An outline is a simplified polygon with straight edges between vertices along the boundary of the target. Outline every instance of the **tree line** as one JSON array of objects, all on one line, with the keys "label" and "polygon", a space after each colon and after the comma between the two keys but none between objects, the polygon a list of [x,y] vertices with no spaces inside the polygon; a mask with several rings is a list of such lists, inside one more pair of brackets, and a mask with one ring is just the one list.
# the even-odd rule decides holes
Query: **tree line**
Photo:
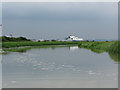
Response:
[{"label": "tree line", "polygon": [[4,42],[13,41],[14,42],[15,41],[19,42],[20,41],[30,41],[32,40],[25,38],[27,37],[12,37],[2,36],[1,38],[0,36],[0,41]]}]

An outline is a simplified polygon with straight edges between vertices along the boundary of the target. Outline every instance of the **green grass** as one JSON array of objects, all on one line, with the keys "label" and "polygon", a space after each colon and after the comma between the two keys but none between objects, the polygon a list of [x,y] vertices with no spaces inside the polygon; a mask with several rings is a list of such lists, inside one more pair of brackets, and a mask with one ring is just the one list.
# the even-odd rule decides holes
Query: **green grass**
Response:
[{"label": "green grass", "polygon": [[18,52],[22,53],[32,49],[44,49],[42,48],[47,49],[51,48],[53,50],[57,48],[60,48],[73,46],[75,45],[52,45],[50,46],[33,46],[21,47],[7,48],[2,48],[3,52],[4,51],[2,54],[6,54],[10,52]]},{"label": "green grass", "polygon": [[103,41],[94,41],[96,42],[91,41],[87,42],[88,41],[78,42],[69,42],[57,41],[47,42],[49,41],[45,42],[43,41],[41,42],[35,42],[27,41],[23,42],[4,42],[1,44],[0,42],[0,45],[2,45],[2,48],[10,48],[17,47],[32,46],[43,46],[58,45],[77,45],[81,48],[91,49],[89,50],[94,51],[99,53],[100,52],[105,52],[103,51],[110,52],[108,51],[113,52],[118,52],[118,42],[116,41],[111,41],[107,42]]},{"label": "green grass", "polygon": [[27,42],[4,42],[2,43],[2,47],[5,48],[17,47],[30,46],[37,46],[50,45],[73,45],[77,44],[77,46],[79,42],[65,42],[59,41],[45,42],[33,42],[29,41]]},{"label": "green grass", "polygon": [[40,42],[36,42],[27,41],[23,42],[6,42],[0,43],[0,46],[2,46],[2,48],[4,52],[4,53],[11,52],[26,52],[27,50],[31,50],[33,48],[38,48],[36,49],[45,48],[52,48],[54,50],[57,46],[57,48],[60,47],[68,46],[77,45],[80,47],[78,48],[83,48],[91,50],[93,52],[98,53],[107,52],[110,56],[110,58],[117,62],[120,61],[120,41],[106,41],[108,42],[102,41],[90,41],[74,42],[69,42],[57,41],[47,42],[49,41],[43,42],[44,41]]},{"label": "green grass", "polygon": [[120,41],[111,41],[107,42],[81,42],[78,46],[81,48],[83,48],[91,50],[92,52],[99,53],[107,52],[109,54],[110,58],[114,60],[115,62],[119,62],[120,60]]},{"label": "green grass", "polygon": [[120,54],[120,41],[118,41],[114,42],[111,46],[110,45],[109,52],[118,53]]},{"label": "green grass", "polygon": [[82,42],[78,44],[80,45],[77,45],[81,48],[83,48],[90,49],[92,51],[97,51],[106,52],[119,53],[120,55],[120,41],[107,41],[109,42],[101,41],[97,41],[95,42]]},{"label": "green grass", "polygon": [[81,48],[91,49],[89,50],[93,51],[95,50],[96,51],[101,50],[101,53],[103,51],[108,52],[110,47],[111,47],[111,45],[115,43],[115,41],[111,41],[107,42],[103,41],[98,41],[92,42],[93,41],[89,42],[82,42],[78,44],[80,45],[77,45]]},{"label": "green grass", "polygon": [[109,52],[108,52],[111,58],[117,62],[120,61],[120,41],[115,41],[117,42],[113,42],[115,43],[111,45],[109,49]]}]

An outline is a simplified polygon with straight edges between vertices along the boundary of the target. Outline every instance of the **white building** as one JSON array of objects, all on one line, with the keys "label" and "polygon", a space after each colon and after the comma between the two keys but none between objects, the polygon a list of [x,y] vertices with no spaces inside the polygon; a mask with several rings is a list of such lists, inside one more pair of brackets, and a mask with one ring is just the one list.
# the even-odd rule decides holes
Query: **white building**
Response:
[{"label": "white building", "polygon": [[71,35],[65,40],[70,41],[83,41],[83,38],[79,38],[75,36]]}]

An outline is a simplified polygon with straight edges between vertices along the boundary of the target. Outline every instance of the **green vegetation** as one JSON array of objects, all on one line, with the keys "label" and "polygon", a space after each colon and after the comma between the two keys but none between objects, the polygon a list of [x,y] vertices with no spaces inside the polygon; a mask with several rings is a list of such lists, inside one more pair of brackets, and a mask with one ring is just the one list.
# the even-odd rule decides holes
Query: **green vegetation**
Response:
[{"label": "green vegetation", "polygon": [[[78,45],[80,48],[86,48],[86,49],[90,49],[91,51],[96,51],[97,52],[97,51],[103,52],[105,51],[108,52],[111,45],[113,44],[115,41],[109,41],[109,42],[105,42],[105,41],[89,41],[89,42],[81,42],[81,43],[79,43],[79,45]],[[99,53],[99,52],[98,53]]]},{"label": "green vegetation", "polygon": [[46,41],[36,42],[29,41],[25,42],[4,42],[2,43],[2,47],[5,48],[17,47],[30,46],[37,46],[50,45],[77,45],[80,43],[78,42],[70,42],[56,41]]},{"label": "green vegetation", "polygon": [[[70,47],[72,45],[56,45],[54,46],[31,46],[33,47],[29,46],[25,47],[21,47],[7,48],[3,48],[2,50],[4,51],[3,54],[6,54],[10,52],[18,52],[22,53],[32,49],[44,49],[42,48],[47,49],[51,48],[53,50],[57,48]],[[73,46],[74,46],[74,45],[73,44]]]},{"label": "green vegetation", "polygon": [[25,37],[14,37],[10,36],[12,37],[3,36],[1,38],[0,36],[0,41],[5,42],[9,42],[7,41],[12,42],[26,41],[30,41],[30,39],[28,39]]},{"label": "green vegetation", "polygon": [[118,53],[120,54],[120,41],[118,41],[114,42],[111,46],[110,45],[109,52]]},{"label": "green vegetation", "polygon": [[3,52],[1,53],[12,52],[26,52],[26,51],[31,49],[32,48],[47,48],[51,47],[54,50],[56,48],[56,44],[58,46],[66,46],[77,45],[80,47],[78,48],[83,48],[91,50],[93,52],[97,53],[108,52],[108,53],[113,60],[117,62],[120,61],[120,41],[93,41],[95,40],[91,41],[88,41],[74,42],[58,41],[54,40],[50,41],[48,40],[42,41],[38,40],[38,42],[34,42],[29,39],[28,39],[25,37],[12,37],[2,36],[1,38],[0,36],[0,41],[1,39],[2,43],[0,43],[0,48],[2,48]]},{"label": "green vegetation", "polygon": [[112,59],[117,62],[119,62],[120,60],[120,41],[107,41],[105,42],[82,42],[78,45],[81,49],[82,48],[88,49],[96,53],[108,52],[109,55],[111,59]]},{"label": "green vegetation", "polygon": [[[92,42],[94,41],[89,41],[75,42],[71,42],[57,41],[43,41],[37,42],[27,41],[23,41],[21,42],[3,42],[2,44],[2,48],[10,48],[17,47],[32,46],[42,46],[57,45],[78,45],[80,49],[81,48],[90,49],[92,51],[98,53],[107,52],[120,53],[120,51],[118,47],[120,43],[120,42],[114,41],[106,41],[108,42],[100,41],[96,41]],[[1,42],[0,44],[1,46]]]},{"label": "green vegetation", "polygon": [[[116,53],[120,53],[120,49],[119,51],[120,47],[119,49],[120,42],[118,41],[109,41],[103,42],[105,41],[98,41],[94,42],[90,41],[92,42],[80,42],[78,46],[81,48],[91,49],[89,50],[93,51],[96,51],[97,54],[97,51],[104,52],[111,52]],[[99,53],[100,52],[98,52],[98,53]]]},{"label": "green vegetation", "polygon": [[120,61],[120,41],[118,41],[116,42],[110,46],[109,51],[110,52],[108,52],[110,56],[113,60],[117,62]]}]

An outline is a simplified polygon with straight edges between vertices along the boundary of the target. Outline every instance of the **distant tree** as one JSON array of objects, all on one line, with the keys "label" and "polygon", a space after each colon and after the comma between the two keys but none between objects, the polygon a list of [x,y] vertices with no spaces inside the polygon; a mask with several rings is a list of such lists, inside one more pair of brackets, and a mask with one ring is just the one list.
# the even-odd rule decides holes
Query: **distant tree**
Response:
[{"label": "distant tree", "polygon": [[57,40],[50,40],[54,42],[55,41]]},{"label": "distant tree", "polygon": [[44,40],[44,42],[49,42],[49,40]]},{"label": "distant tree", "polygon": [[8,41],[9,41],[9,38],[5,36],[3,36],[1,37],[3,42]]},{"label": "distant tree", "polygon": [[32,40],[25,38],[27,37],[11,37],[3,36],[1,37],[3,42],[12,41],[30,41]]},{"label": "distant tree", "polygon": [[19,37],[15,39],[18,39],[18,41],[26,41],[28,40],[24,37]]},{"label": "distant tree", "polygon": [[38,42],[41,42],[39,39]]}]

